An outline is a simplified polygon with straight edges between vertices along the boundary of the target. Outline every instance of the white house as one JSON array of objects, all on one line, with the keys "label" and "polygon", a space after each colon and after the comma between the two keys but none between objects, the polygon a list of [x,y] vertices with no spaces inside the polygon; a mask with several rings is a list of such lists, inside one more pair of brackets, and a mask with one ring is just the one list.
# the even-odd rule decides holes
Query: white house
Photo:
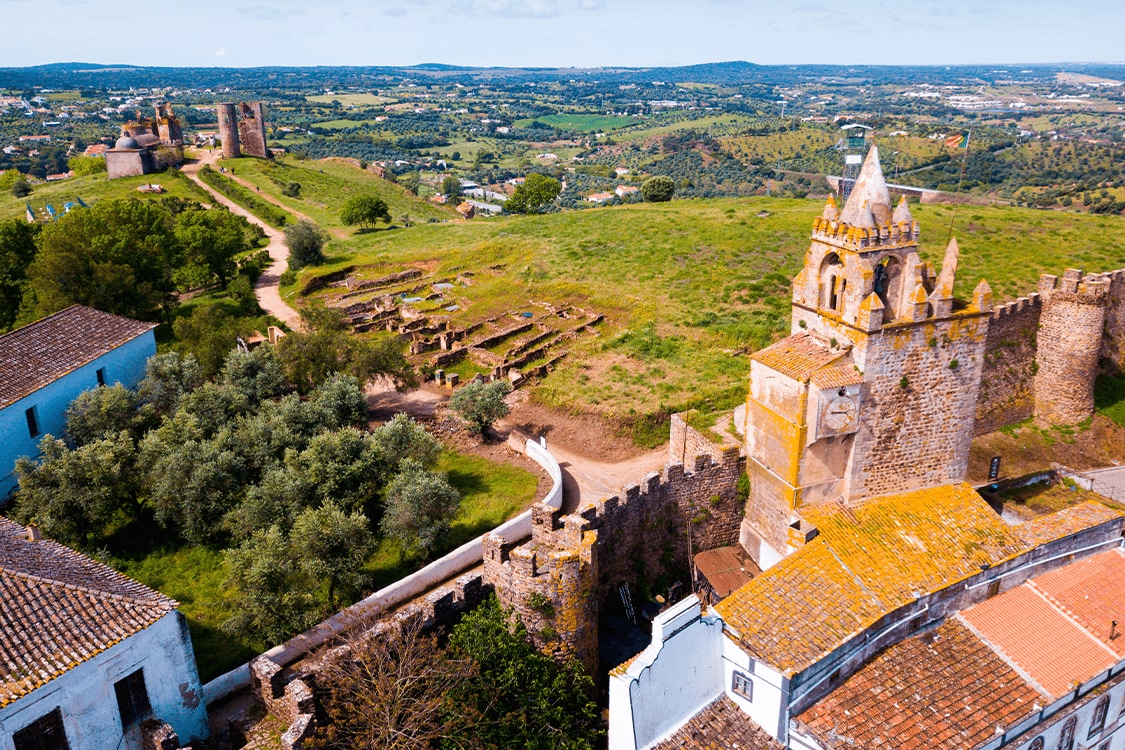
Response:
[{"label": "white house", "polygon": [[65,411],[71,401],[83,391],[102,385],[122,384],[133,388],[143,376],[148,358],[156,353],[154,324],[136,321],[80,305],[75,305],[0,337],[0,437],[0,498],[7,496],[18,485],[13,469],[19,456],[38,456],[38,441],[46,434],[61,436],[65,425]]},{"label": "white house", "polygon": [[208,736],[207,714],[187,626],[174,601],[62,545],[39,537],[37,532],[0,517],[0,750],[118,750],[141,747],[142,722],[153,718],[169,724],[184,743]]}]

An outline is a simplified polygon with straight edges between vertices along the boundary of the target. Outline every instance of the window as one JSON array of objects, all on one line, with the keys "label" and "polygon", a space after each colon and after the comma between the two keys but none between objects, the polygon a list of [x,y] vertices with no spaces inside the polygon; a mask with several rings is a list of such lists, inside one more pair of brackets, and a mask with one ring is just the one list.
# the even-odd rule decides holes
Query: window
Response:
[{"label": "window", "polygon": [[96,370],[96,374],[97,382],[99,386],[106,386],[106,378],[105,367]]},{"label": "window", "polygon": [[40,434],[40,427],[37,412],[37,407],[34,406],[27,409],[25,413],[30,437],[35,438]]},{"label": "window", "polygon": [[1074,746],[1074,738],[1077,722],[1077,716],[1071,716],[1065,723],[1059,738],[1057,750],[1073,750]]},{"label": "window", "polygon": [[733,692],[749,701],[752,701],[753,691],[753,682],[749,676],[739,671],[732,672],[732,684],[731,688]]},{"label": "window", "polygon": [[62,722],[60,710],[57,708],[29,725],[15,732],[13,736],[15,750],[69,750],[64,728]]},{"label": "window", "polygon": [[123,727],[128,727],[136,720],[148,714],[150,710],[150,705],[144,680],[143,669],[139,669],[114,684],[114,686]]},{"label": "window", "polygon": [[1099,750],[1110,750],[1111,742],[1112,741],[1105,741],[1099,748]]},{"label": "window", "polygon": [[1101,697],[1096,705],[1093,714],[1093,718],[1088,733],[1087,739],[1089,740],[1101,732],[1104,728],[1108,712],[1110,696],[1106,695]]},{"label": "window", "polygon": [[1035,739],[1031,744],[1027,750],[1043,750],[1044,748],[1045,742],[1044,738],[1041,736]]},{"label": "window", "polygon": [[1000,580],[996,580],[988,584],[987,591],[987,598],[991,598],[999,594],[1000,588]]}]

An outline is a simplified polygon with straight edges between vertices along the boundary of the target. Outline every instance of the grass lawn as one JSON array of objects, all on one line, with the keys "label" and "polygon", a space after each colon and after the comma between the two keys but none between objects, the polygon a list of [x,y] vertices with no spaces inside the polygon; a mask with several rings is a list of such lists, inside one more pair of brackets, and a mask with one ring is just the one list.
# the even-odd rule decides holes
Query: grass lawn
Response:
[{"label": "grass lawn", "polygon": [[384,103],[389,100],[371,93],[352,93],[350,94],[337,94],[310,96],[306,97],[307,102],[329,104],[336,101],[343,105],[368,106],[372,106]]},{"label": "grass lawn", "polygon": [[[59,213],[67,201],[77,203],[77,197],[89,205],[100,200],[120,198],[136,198],[142,200],[158,200],[169,196],[186,198],[202,202],[210,202],[210,197],[194,183],[172,168],[163,172],[137,177],[130,177],[108,180],[104,173],[49,183],[35,184],[31,195],[26,198],[14,198],[9,191],[0,192],[0,220],[25,217],[27,201],[36,212],[43,212],[46,204],[50,203]],[[137,187],[151,183],[160,185],[167,191],[162,194],[149,194],[137,192]]]},{"label": "grass lawn", "polygon": [[[104,561],[119,571],[179,601],[189,626],[202,681],[207,681],[235,667],[275,644],[240,640],[229,635],[220,628],[237,604],[233,592],[224,586],[225,573],[220,550],[209,547],[153,547],[151,541],[165,535],[148,516],[119,529],[106,540]],[[462,495],[462,505],[448,536],[436,556],[444,554],[521,512],[535,499],[538,477],[524,469],[446,450],[439,459],[438,470],[447,473],[451,483]],[[364,568],[370,577],[368,591],[374,591],[420,568],[427,561],[403,556],[396,541],[383,540]]]},{"label": "grass lawn", "polygon": [[[526,306],[529,300],[587,307],[608,316],[600,337],[583,337],[565,344],[571,355],[532,392],[542,402],[625,420],[671,408],[696,407],[706,411],[733,407],[745,397],[746,355],[788,332],[790,283],[804,259],[812,220],[823,207],[819,200],[757,198],[689,200],[416,227],[406,231],[376,232],[334,242],[328,265],[302,272],[302,279],[349,265],[361,266],[361,275],[370,278],[411,266],[433,273],[435,280],[472,272],[472,286],[458,286],[452,293],[461,309],[451,315],[453,325],[466,325]],[[956,207],[916,205],[912,208],[923,229],[922,255],[940,266],[951,217],[961,249],[957,295],[968,298],[979,279],[987,277],[999,302],[1033,291],[1039,274],[1076,266],[1099,272],[1125,266],[1125,218],[1008,207]]]},{"label": "grass lawn", "polygon": [[1117,425],[1125,427],[1125,374],[1113,378],[1106,376],[1099,378],[1095,385],[1095,402],[1098,411]]}]

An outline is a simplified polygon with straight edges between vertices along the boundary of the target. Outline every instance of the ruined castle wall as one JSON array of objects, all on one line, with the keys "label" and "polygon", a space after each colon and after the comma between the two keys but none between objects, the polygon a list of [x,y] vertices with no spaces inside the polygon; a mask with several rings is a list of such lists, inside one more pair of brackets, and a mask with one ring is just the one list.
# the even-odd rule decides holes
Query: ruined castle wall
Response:
[{"label": "ruined castle wall", "polygon": [[1102,276],[1109,281],[1109,289],[1107,299],[1104,335],[1099,356],[1101,373],[1114,376],[1125,373],[1125,269],[1111,272]]},{"label": "ruined castle wall", "polygon": [[238,132],[242,150],[244,154],[261,158],[269,158],[269,154],[266,141],[265,122],[263,105],[259,102],[245,104],[240,104],[241,118],[238,123]]},{"label": "ruined castle wall", "polygon": [[685,414],[671,414],[670,423],[669,456],[671,461],[684,462],[697,455],[708,455],[715,463],[721,463],[723,452],[727,447],[738,447],[738,442],[731,436],[714,433],[723,439],[721,443],[711,439],[702,432],[688,425]]},{"label": "ruined castle wall", "polygon": [[231,103],[216,103],[216,110],[223,157],[228,158],[239,158],[241,154],[238,121],[235,105]]},{"label": "ruined castle wall", "polygon": [[1110,282],[1095,278],[1084,281],[1080,271],[1068,269],[1061,280],[1045,274],[1040,281],[1040,293],[1045,296],[1044,308],[1041,318],[1036,359],[1037,371],[1035,377],[1035,417],[1054,424],[1075,424],[1090,417],[1094,410],[1094,382],[1098,373],[1098,361],[1102,346],[1107,311],[1106,306]]},{"label": "ruined castle wall", "polygon": [[1037,292],[1028,296],[994,308],[990,319],[976,411],[974,435],[981,435],[1029,419],[1034,413],[1034,385],[1036,350],[1042,305],[1042,299]]},{"label": "ruined castle wall", "polygon": [[971,439],[973,434],[988,323],[988,315],[962,315],[951,319],[885,328],[869,339],[860,421],[848,474],[850,498],[859,499],[961,481],[966,473]]},{"label": "ruined castle wall", "polygon": [[704,454],[695,459],[690,473],[679,463],[668,464],[663,475],[649,474],[638,484],[626,488],[624,494],[586,505],[571,515],[561,516],[547,508],[533,507],[531,541],[519,546],[508,545],[497,534],[485,537],[484,580],[494,587],[503,605],[515,609],[540,647],[550,653],[574,655],[591,669],[597,665],[597,622],[601,604],[623,583],[634,585],[640,577],[650,581],[688,563],[688,524],[691,523],[691,551],[737,544],[742,508],[736,494],[737,480],[746,467],[737,448],[729,448],[717,464]]}]

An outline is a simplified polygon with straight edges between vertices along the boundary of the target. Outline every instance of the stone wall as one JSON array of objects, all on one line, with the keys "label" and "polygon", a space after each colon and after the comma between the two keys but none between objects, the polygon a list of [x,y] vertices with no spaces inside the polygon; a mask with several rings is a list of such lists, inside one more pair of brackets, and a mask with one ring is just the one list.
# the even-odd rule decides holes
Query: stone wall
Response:
[{"label": "stone wall", "polygon": [[1125,269],[1102,274],[1109,283],[1104,335],[1099,356],[1101,373],[1111,375],[1119,375],[1125,372]]},{"label": "stone wall", "polygon": [[503,605],[514,608],[542,649],[550,653],[575,656],[593,671],[598,659],[598,617],[602,603],[623,583],[634,585],[640,577],[649,581],[688,565],[688,527],[690,522],[691,552],[738,543],[741,509],[735,486],[746,465],[737,448],[728,448],[717,463],[708,455],[695,456],[690,473],[680,462],[669,464],[662,475],[653,473],[625,489],[624,494],[588,504],[566,517],[539,506],[533,510],[532,541],[516,546],[493,534],[485,537],[484,580],[495,588]]},{"label": "stone wall", "polygon": [[1002,427],[1023,421],[1033,416],[1035,399],[1033,383],[1040,316],[1042,311],[1042,298],[1037,292],[1028,296],[994,308],[989,323],[976,412],[974,435],[986,434]]},{"label": "stone wall", "polygon": [[1045,298],[1038,339],[1034,385],[1036,417],[1053,424],[1075,424],[1090,417],[1094,410],[1094,382],[1098,374],[1099,355],[1102,350],[1110,284],[1108,280],[1093,276],[1084,279],[1081,271],[1069,268],[1061,279],[1046,274],[1041,277],[1038,290]]},{"label": "stone wall", "polygon": [[234,103],[225,102],[216,104],[216,111],[223,158],[239,158],[241,153],[238,124],[236,109]]},{"label": "stone wall", "polygon": [[707,455],[716,463],[721,463],[724,450],[730,447],[740,447],[738,440],[731,436],[720,433],[716,430],[712,432],[720,441],[713,440],[701,431],[690,426],[687,422],[688,413],[671,414],[670,423],[669,456],[671,461],[683,462],[694,456]]},{"label": "stone wall", "polygon": [[270,158],[266,140],[264,109],[261,101],[252,103],[243,103],[239,105],[241,115],[238,125],[239,140],[243,154],[263,158]]},{"label": "stone wall", "polygon": [[870,340],[867,353],[860,423],[849,468],[850,498],[859,499],[961,481],[965,476],[974,426],[989,316],[978,314],[924,324],[885,328]]}]

